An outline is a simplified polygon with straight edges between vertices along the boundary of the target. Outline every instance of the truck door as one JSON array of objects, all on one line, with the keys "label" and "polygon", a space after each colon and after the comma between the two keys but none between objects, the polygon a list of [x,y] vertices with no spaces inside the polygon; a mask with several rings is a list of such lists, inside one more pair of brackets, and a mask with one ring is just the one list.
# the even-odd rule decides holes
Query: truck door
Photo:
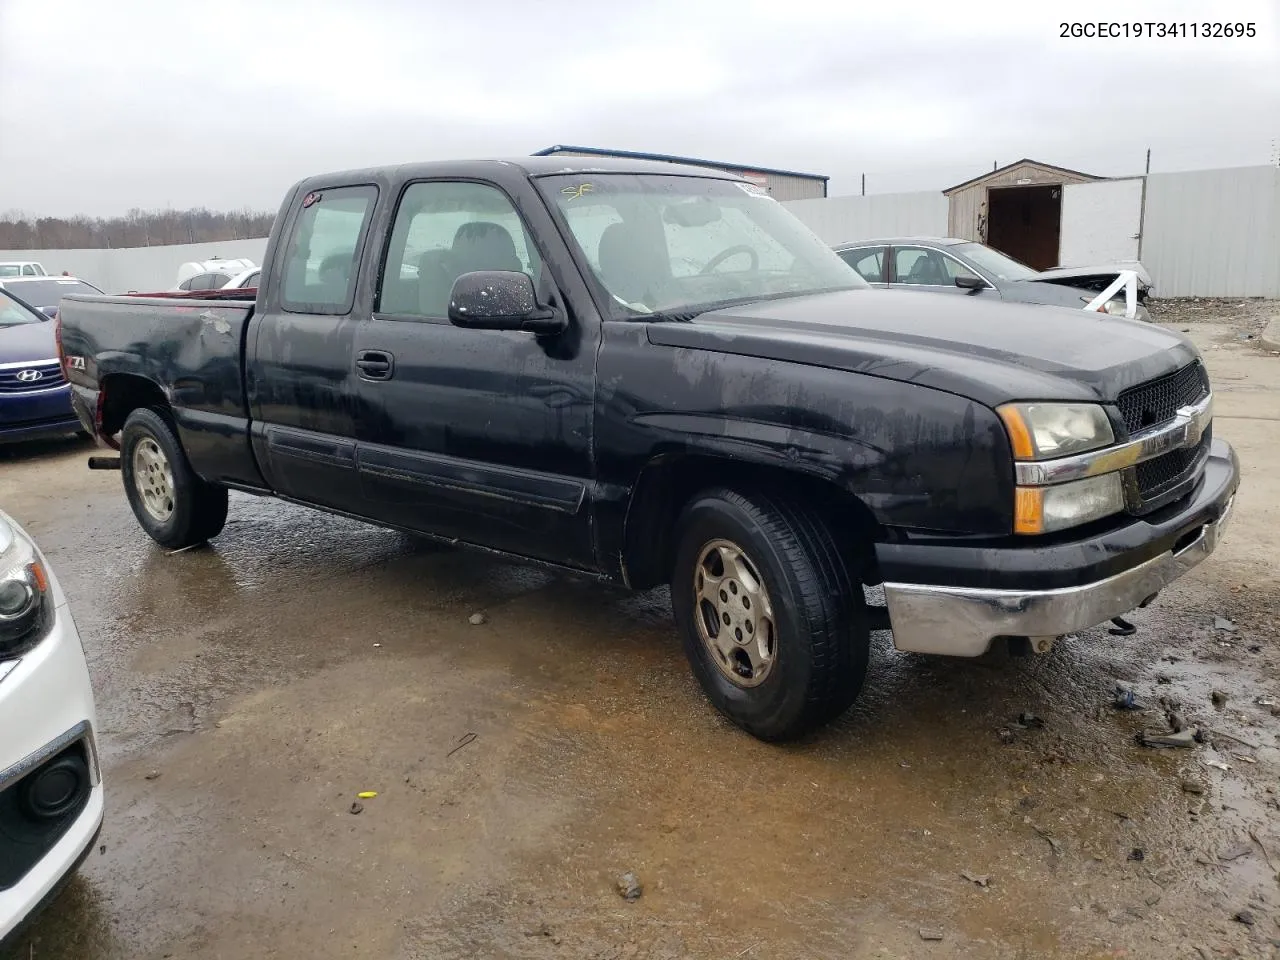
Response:
[{"label": "truck door", "polygon": [[356,326],[353,310],[360,257],[378,190],[371,184],[312,190],[296,206],[274,258],[274,272],[258,304],[262,312],[249,336],[246,384],[252,413],[254,450],[271,487],[279,493],[309,503],[350,510],[360,502],[355,466],[356,403],[352,345]]},{"label": "truck door", "polygon": [[540,203],[523,204],[524,214],[540,218],[532,230],[509,193],[493,183],[453,180],[411,182],[402,194],[392,222],[373,315],[356,329],[354,359],[363,416],[358,426],[358,471],[366,515],[384,522],[530,556],[589,567],[595,565],[588,490],[592,474],[591,437],[594,394],[594,364],[600,324],[570,314],[568,331],[553,337],[455,327],[446,319],[451,290],[459,274],[480,270],[525,271],[533,277],[541,299],[566,306],[534,235],[555,237],[554,227]]}]

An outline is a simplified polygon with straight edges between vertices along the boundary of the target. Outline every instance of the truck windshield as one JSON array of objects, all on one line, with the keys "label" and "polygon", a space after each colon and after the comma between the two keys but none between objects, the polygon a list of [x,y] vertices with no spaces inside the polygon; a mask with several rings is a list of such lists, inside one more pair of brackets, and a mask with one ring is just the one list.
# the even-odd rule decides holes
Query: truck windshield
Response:
[{"label": "truck windshield", "polygon": [[0,289],[0,328],[32,323],[42,322],[45,318],[29,308],[4,291]]},{"label": "truck windshield", "polygon": [[686,314],[730,302],[769,299],[812,293],[868,287],[867,283],[798,220],[754,185],[734,181],[685,176],[583,173],[542,178],[537,182],[547,198],[562,212],[577,246],[615,305],[617,317],[636,318],[651,314]]}]

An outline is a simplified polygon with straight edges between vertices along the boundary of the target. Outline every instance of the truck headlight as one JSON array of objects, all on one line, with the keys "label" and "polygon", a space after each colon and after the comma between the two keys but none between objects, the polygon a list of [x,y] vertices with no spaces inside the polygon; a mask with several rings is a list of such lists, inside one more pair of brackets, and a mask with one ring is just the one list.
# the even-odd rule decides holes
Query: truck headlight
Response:
[{"label": "truck headlight", "polygon": [[33,545],[2,517],[0,517],[0,661],[21,655],[43,639],[52,624],[52,597],[48,577]]},{"label": "truck headlight", "polygon": [[1101,406],[1093,404],[1039,403],[1015,403],[1000,407],[997,411],[1007,430],[1015,460],[1041,460],[1070,455],[1109,446],[1115,442],[1109,417]]},{"label": "truck headlight", "polygon": [[1125,506],[1124,492],[1120,473],[1115,472],[1046,487],[1017,487],[1014,532],[1018,534],[1036,534],[1047,533],[1083,524],[1122,511]]}]

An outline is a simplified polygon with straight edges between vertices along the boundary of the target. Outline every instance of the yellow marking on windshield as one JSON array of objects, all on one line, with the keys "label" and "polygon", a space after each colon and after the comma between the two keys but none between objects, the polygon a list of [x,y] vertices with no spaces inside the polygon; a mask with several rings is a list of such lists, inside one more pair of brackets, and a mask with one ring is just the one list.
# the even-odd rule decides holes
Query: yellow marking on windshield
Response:
[{"label": "yellow marking on windshield", "polygon": [[567,186],[562,189],[561,193],[566,196],[569,200],[581,198],[585,195],[593,192],[593,183],[585,182],[575,186]]}]

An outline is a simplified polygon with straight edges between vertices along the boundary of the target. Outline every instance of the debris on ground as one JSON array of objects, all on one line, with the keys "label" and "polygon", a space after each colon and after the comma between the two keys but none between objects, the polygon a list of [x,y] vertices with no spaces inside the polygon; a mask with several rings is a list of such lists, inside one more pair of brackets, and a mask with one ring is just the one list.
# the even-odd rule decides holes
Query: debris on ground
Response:
[{"label": "debris on ground", "polygon": [[471,625],[484,625],[487,621],[487,616],[481,612],[475,612],[467,619]]},{"label": "debris on ground", "polygon": [[144,779],[151,781],[156,779],[161,776],[161,772],[157,770],[152,770],[146,774]]},{"label": "debris on ground", "polygon": [[1232,754],[1234,759],[1251,764],[1256,764],[1257,760],[1253,757],[1242,754]]},{"label": "debris on ground", "polygon": [[543,937],[548,938],[553,945],[559,945],[561,942],[561,938],[553,932],[550,926],[547,922],[543,921],[536,929],[527,930],[523,933],[527,937]]},{"label": "debris on ground", "polygon": [[1057,856],[1062,856],[1062,846],[1060,842],[1044,829],[1037,826],[1032,826],[1036,833],[1049,844],[1054,854]]},{"label": "debris on ground", "polygon": [[1027,729],[1042,729],[1046,726],[1044,719],[1039,717],[1032,713],[1028,712],[1021,712],[1017,718],[1017,725]]},{"label": "debris on ground", "polygon": [[1117,685],[1114,690],[1113,706],[1117,709],[1122,710],[1136,710],[1141,709],[1133,689]]},{"label": "debris on ground", "polygon": [[1137,742],[1142,746],[1153,747],[1192,748],[1195,743],[1195,730],[1185,729],[1180,731],[1165,733],[1146,731],[1140,732],[1136,737]]},{"label": "debris on ground", "polygon": [[627,872],[618,878],[616,885],[617,891],[622,898],[628,902],[634,902],[639,899],[642,894],[642,885],[634,872]]},{"label": "debris on ground", "polygon": [[1183,792],[1194,795],[1202,795],[1206,792],[1204,785],[1198,781],[1191,779],[1183,779],[1181,782],[1181,788]]},{"label": "debris on ground", "polygon": [[357,794],[358,799],[369,799],[376,798],[379,794],[375,791],[362,791]]},{"label": "debris on ground", "polygon": [[1125,637],[1135,635],[1138,627],[1124,618],[1118,616],[1113,617],[1111,621],[1115,626],[1108,630],[1109,634],[1116,636]]},{"label": "debris on ground", "polygon": [[944,935],[943,931],[929,928],[920,928],[918,932],[921,940],[934,942],[944,940]]},{"label": "debris on ground", "polygon": [[1233,861],[1247,856],[1252,853],[1253,847],[1251,843],[1245,842],[1241,842],[1223,850],[1218,853],[1218,859],[1227,862]]},{"label": "debris on ground", "polygon": [[1216,630],[1228,632],[1235,632],[1237,629],[1236,625],[1230,620],[1221,616],[1215,616],[1213,627]]},{"label": "debris on ground", "polygon": [[977,875],[966,871],[959,874],[962,878],[983,888],[989,887],[990,879],[990,875]]},{"label": "debris on ground", "polygon": [[1256,922],[1255,918],[1251,911],[1245,909],[1237,912],[1232,919],[1246,926],[1253,926]]},{"label": "debris on ground", "polygon": [[450,757],[457,752],[476,740],[478,735],[473,732],[468,732],[461,737],[453,748],[446,754],[446,758]]},{"label": "debris on ground", "polygon": [[1247,648],[1248,652],[1256,654],[1261,653],[1263,647],[1259,644],[1250,644]]},{"label": "debris on ground", "polygon": [[354,801],[349,808],[349,812],[353,815],[358,815],[363,811],[364,807],[362,803],[358,801]]},{"label": "debris on ground", "polygon": [[1133,848],[1130,852],[1127,858],[1128,861],[1137,862],[1143,862],[1145,859],[1145,852],[1143,848]]},{"label": "debris on ground", "polygon": [[1222,761],[1210,758],[1205,760],[1206,765],[1222,771],[1227,772],[1231,769],[1229,765]]},{"label": "debris on ground", "polygon": [[1219,689],[1214,689],[1211,693],[1211,701],[1215,707],[1222,708],[1228,702],[1228,696],[1226,692]]},{"label": "debris on ground", "polygon": [[1011,744],[1015,741],[1016,737],[1012,729],[1006,728],[1001,728],[998,732],[998,737],[1001,743],[1006,745]]},{"label": "debris on ground", "polygon": [[1170,676],[1163,674],[1158,674],[1156,677],[1156,683],[1162,685],[1172,684],[1172,679]]}]

